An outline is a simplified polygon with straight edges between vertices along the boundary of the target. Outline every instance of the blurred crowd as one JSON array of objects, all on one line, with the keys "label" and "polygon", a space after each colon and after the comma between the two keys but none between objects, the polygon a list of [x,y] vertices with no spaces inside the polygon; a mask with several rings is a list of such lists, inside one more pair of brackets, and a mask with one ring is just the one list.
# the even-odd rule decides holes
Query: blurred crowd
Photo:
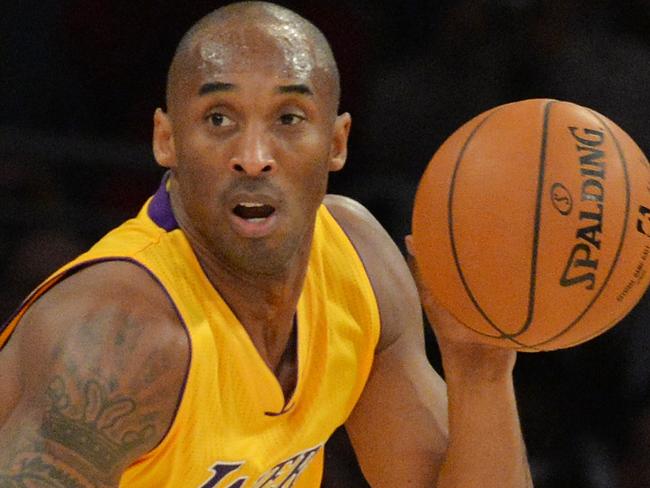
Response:
[{"label": "blurred crowd", "polygon": [[[357,198],[374,212],[400,246],[410,227],[410,211],[418,178],[437,147],[463,122],[495,105],[527,98],[554,98],[586,105],[606,115],[625,129],[648,155],[650,151],[650,0],[538,0],[358,1],[278,1],[317,23],[330,40],[342,72],[342,108],[354,117],[347,168],[332,177],[330,190]],[[0,315],[6,319],[34,285],[135,211],[155,188],[163,171],[156,167],[149,146],[153,108],[164,105],[165,73],[178,39],[195,20],[224,2],[202,0],[179,2],[118,0],[16,1],[3,6],[0,34]],[[520,355],[515,376],[522,422],[537,488],[641,488],[650,486],[650,300],[648,293],[626,319],[611,331],[584,345],[563,351]],[[365,486],[343,430],[339,430],[327,451],[326,486]],[[427,336],[431,361],[441,371],[433,337]]]}]

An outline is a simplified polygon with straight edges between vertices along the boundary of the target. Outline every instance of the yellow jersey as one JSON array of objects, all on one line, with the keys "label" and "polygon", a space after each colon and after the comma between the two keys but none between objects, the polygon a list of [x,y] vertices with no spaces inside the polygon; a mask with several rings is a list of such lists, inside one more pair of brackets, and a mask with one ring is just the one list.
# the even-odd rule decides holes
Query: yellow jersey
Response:
[{"label": "yellow jersey", "polygon": [[336,428],[345,422],[361,393],[369,375],[379,334],[379,313],[372,288],[362,263],[351,242],[324,205],[319,208],[305,282],[297,307],[297,383],[291,398],[285,398],[277,379],[260,356],[245,329],[206,277],[186,237],[174,218],[167,189],[164,182],[155,195],[148,200],[138,215],[110,232],[88,251],[56,272],[32,293],[0,334],[0,347],[4,344],[30,304],[56,283],[83,267],[107,260],[127,260],[147,270],[166,292],[188,334],[191,348],[190,364],[172,425],[158,446],[131,465],[122,475],[120,488],[183,487],[209,488],[318,487],[322,477],[324,444]]}]

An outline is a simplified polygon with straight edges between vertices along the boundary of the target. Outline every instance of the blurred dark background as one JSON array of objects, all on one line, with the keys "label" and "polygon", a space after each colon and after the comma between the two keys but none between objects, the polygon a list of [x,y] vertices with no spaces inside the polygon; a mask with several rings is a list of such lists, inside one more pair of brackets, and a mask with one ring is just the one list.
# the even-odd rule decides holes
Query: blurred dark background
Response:
[{"label": "blurred dark background", "polygon": [[[410,226],[410,211],[417,181],[430,157],[441,142],[466,120],[495,105],[526,98],[547,97],[577,102],[601,112],[621,125],[647,154],[650,150],[650,0],[482,0],[350,2],[315,0],[281,2],[319,25],[331,42],[342,73],[342,109],[353,114],[350,154],[346,169],[332,178],[331,191],[355,197],[371,209],[400,245]],[[0,311],[6,318],[29,290],[54,269],[86,248],[110,228],[134,214],[146,197],[154,191],[162,172],[155,164],[150,149],[152,112],[163,102],[165,75],[177,41],[193,22],[224,2],[212,1],[43,0],[6,2],[0,16]],[[619,326],[589,343],[565,351],[520,355],[515,376],[523,426],[537,488],[650,488],[650,307],[648,294]],[[336,434],[328,451],[327,486],[364,486],[342,430]],[[427,341],[432,362],[440,370],[435,344],[430,334]]]}]

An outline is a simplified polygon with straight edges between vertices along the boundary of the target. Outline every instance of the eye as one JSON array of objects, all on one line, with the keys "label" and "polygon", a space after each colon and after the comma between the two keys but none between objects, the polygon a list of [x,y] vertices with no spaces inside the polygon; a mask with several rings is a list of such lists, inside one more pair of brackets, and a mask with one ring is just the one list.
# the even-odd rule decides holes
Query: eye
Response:
[{"label": "eye", "polygon": [[305,120],[305,117],[292,113],[288,113],[286,114],[282,114],[279,118],[281,124],[284,125],[295,125],[299,123],[304,120]]},{"label": "eye", "polygon": [[234,121],[227,116],[221,113],[213,113],[208,115],[208,119],[211,124],[216,127],[222,127],[234,125]]}]

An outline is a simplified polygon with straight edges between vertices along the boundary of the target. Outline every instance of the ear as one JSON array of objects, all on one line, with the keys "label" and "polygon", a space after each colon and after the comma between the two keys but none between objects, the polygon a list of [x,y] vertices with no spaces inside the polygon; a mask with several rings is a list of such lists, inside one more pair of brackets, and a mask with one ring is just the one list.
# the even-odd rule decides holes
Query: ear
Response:
[{"label": "ear", "polygon": [[346,112],[337,116],[334,125],[333,138],[330,150],[330,171],[339,171],[345,164],[347,157],[347,148],[348,140],[351,124],[351,118],[350,114]]},{"label": "ear", "polygon": [[153,121],[154,121],[153,138],[152,142],[154,157],[159,165],[168,168],[176,167],[176,156],[171,121],[169,115],[160,108],[157,108],[154,114]]}]

